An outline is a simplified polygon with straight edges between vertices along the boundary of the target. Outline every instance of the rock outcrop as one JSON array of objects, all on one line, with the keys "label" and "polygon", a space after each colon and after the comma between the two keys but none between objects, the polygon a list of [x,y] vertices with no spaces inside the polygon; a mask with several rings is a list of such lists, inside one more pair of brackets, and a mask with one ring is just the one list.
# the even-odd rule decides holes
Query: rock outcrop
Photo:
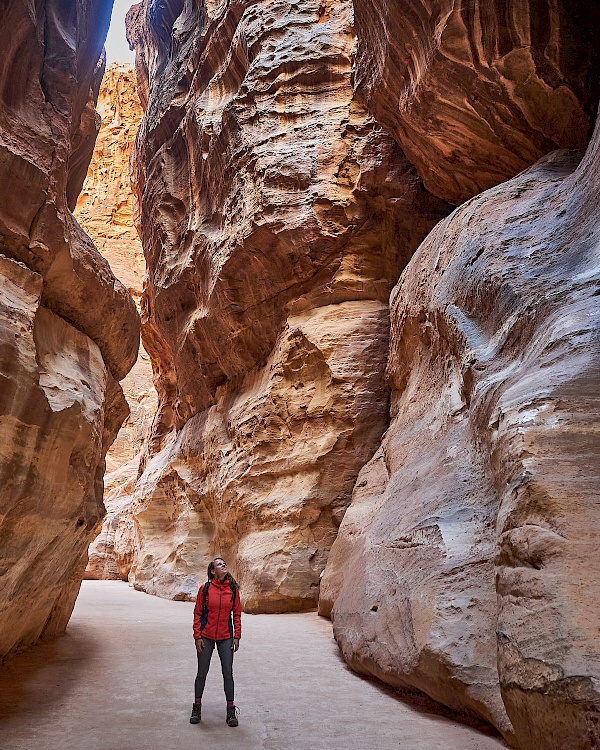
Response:
[{"label": "rock outcrop", "polygon": [[432,0],[404,0],[394,3],[383,0],[354,0],[356,33],[358,40],[355,80],[357,93],[378,122],[392,133],[422,177],[426,188],[456,205],[520,172],[554,149],[586,147],[599,97],[598,74],[600,39],[590,4],[581,0]]},{"label": "rock outcrop", "polygon": [[50,0],[33,4],[10,0],[0,8],[0,250],[0,602],[0,659],[45,637],[61,632],[68,621],[85,567],[90,535],[102,514],[102,479],[105,455],[128,411],[119,383],[136,361],[140,322],[133,301],[73,217],[72,210],[86,173],[98,127],[94,105],[103,71],[101,53],[113,3],[81,0],[75,4]]},{"label": "rock outcrop", "polygon": [[246,610],[283,611],[313,607],[317,602],[319,579],[359,469],[372,454],[388,421],[388,390],[383,378],[388,340],[388,296],[398,274],[424,235],[450,208],[427,193],[402,152],[354,98],[352,4],[348,0],[331,5],[305,0],[299,3],[254,3],[137,5],[128,16],[128,36],[136,47],[139,84],[146,107],[133,162],[139,207],[136,211],[148,267],[143,338],[158,375],[159,408],[143,473],[134,491],[135,549],[130,578],[141,589],[171,597],[194,596],[207,559],[218,551],[228,556],[241,583]]},{"label": "rock outcrop", "polygon": [[[482,717],[522,750],[597,747],[598,680],[597,595],[588,571],[594,565],[592,492],[597,490],[597,284],[596,143],[578,167],[580,155],[555,149],[586,146],[597,100],[597,34],[584,2],[397,2],[197,2],[135,5],[127,20],[145,112],[133,157],[137,218],[148,266],[142,335],[158,376],[159,406],[139,479],[124,474],[120,499],[133,502],[114,528],[118,570],[144,591],[177,598],[194,597],[206,560],[218,552],[227,557],[241,583],[248,611],[283,611],[311,607],[320,593],[320,611],[333,617],[335,635],[349,664],[399,687],[421,690],[457,711]],[[414,250],[435,221],[468,200],[436,227],[411,260]],[[390,343],[388,293],[406,265],[392,296]]]},{"label": "rock outcrop", "polygon": [[[593,633],[594,606],[587,610],[588,596],[598,601],[589,567],[594,558],[592,498],[598,490],[597,457],[597,350],[593,341],[594,252],[598,262],[593,200],[597,187],[596,144],[576,172],[573,155],[557,153],[523,175],[468,202],[437,227],[417,253],[392,294],[392,328],[388,375],[392,390],[392,422],[379,450],[361,472],[321,584],[320,612],[333,616],[335,635],[349,664],[395,685],[422,690],[454,709],[483,716],[521,748],[593,748],[598,743],[597,710],[598,639]],[[597,28],[589,25],[585,3],[558,8],[550,4],[417,3],[409,13],[376,0],[356,0],[357,92],[370,111],[396,137],[432,192],[458,203],[517,171],[554,146],[584,145],[597,96]]]},{"label": "rock outcrop", "polygon": [[521,748],[541,750],[594,748],[600,740],[598,724],[600,659],[599,619],[600,585],[593,571],[600,560],[597,547],[600,444],[598,437],[600,386],[599,306],[600,248],[598,197],[600,186],[600,130],[579,167],[576,152],[555,152],[519,176],[465,203],[431,233],[406,269],[392,295],[392,329],[388,372],[392,388],[392,423],[377,454],[362,471],[328,563],[321,589],[323,610],[333,606],[334,633],[349,664],[393,684],[416,687],[449,706],[484,716]]}]

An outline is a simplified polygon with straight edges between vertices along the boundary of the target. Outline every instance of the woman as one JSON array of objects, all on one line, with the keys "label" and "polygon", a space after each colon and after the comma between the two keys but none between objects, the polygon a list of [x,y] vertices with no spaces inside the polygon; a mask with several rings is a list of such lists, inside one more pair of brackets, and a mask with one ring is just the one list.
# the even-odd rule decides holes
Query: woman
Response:
[{"label": "woman", "polygon": [[237,709],[234,702],[233,655],[238,649],[241,636],[241,604],[238,584],[228,571],[225,561],[218,556],[208,566],[208,581],[199,589],[194,610],[194,624],[193,628],[198,660],[198,671],[195,682],[195,699],[189,723],[196,724],[201,721],[201,701],[213,651],[216,644],[221,663],[227,707],[226,722],[231,727],[238,726]]}]

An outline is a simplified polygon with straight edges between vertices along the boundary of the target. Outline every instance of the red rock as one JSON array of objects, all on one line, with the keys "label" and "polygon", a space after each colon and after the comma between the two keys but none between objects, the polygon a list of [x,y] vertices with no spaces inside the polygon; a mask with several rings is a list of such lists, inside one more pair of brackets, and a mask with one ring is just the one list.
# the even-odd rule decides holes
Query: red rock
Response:
[{"label": "red rock", "polygon": [[[134,69],[130,66],[114,64],[107,69],[99,92],[97,106],[102,122],[84,185],[77,201],[76,217],[103,256],[108,261],[113,272],[126,286],[137,304],[141,298],[145,268],[142,247],[135,229],[131,212],[132,197],[129,170],[130,154],[142,113],[137,94]],[[141,344],[138,359],[121,384],[130,409],[130,414],[107,454],[107,474],[130,462],[140,452],[144,439],[149,431],[156,408],[157,397],[152,381],[152,369],[149,357]]]},{"label": "red rock", "polygon": [[112,3],[82,0],[76,5],[52,2],[25,3],[20,0],[8,0],[0,10],[0,257],[0,461],[0,658],[64,630],[74,603],[85,566],[87,545],[101,515],[104,456],[128,411],[119,382],[135,362],[140,324],[133,301],[71,215],[97,132],[93,106],[104,67],[99,61]]},{"label": "red rock", "polygon": [[357,40],[356,85],[357,93],[374,117],[393,134],[421,175],[429,192],[457,204],[517,174],[554,148],[585,148],[600,94],[597,76],[598,24],[590,22],[591,4],[577,0],[557,3],[552,0],[517,0],[421,1],[354,0]]},{"label": "red rock", "polygon": [[429,195],[401,151],[355,99],[352,84],[353,47],[352,4],[344,0],[327,12],[314,0],[297,3],[234,3],[185,7],[173,1],[150,13],[148,2],[135,7],[128,16],[128,37],[136,45],[138,79],[146,109],[133,158],[140,232],[148,265],[143,338],[158,376],[159,409],[150,439],[148,459],[133,496],[137,545],[130,577],[137,587],[166,596],[194,596],[207,560],[218,550],[227,556],[241,582],[244,605],[251,611],[282,611],[315,607],[320,575],[359,469],[372,454],[387,423],[387,387],[384,381],[390,288],[415,247],[449,206]]}]

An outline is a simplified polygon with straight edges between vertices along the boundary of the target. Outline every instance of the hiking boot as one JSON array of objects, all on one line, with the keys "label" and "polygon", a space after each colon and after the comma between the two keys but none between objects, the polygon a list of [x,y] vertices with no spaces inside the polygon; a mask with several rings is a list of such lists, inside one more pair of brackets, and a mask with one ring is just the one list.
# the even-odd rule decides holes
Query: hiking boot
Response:
[{"label": "hiking boot", "polygon": [[238,721],[238,710],[236,706],[227,706],[227,713],[226,722],[228,726],[233,727],[237,727],[239,722]]},{"label": "hiking boot", "polygon": [[195,724],[200,723],[201,719],[201,705],[202,704],[198,703],[193,704],[191,715],[189,720],[191,724]]}]

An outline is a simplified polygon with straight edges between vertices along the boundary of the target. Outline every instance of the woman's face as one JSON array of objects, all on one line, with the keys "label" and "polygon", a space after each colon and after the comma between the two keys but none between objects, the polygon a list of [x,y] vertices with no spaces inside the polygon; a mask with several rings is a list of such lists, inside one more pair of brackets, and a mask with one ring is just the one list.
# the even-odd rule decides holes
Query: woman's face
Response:
[{"label": "woman's face", "polygon": [[214,571],[216,576],[219,580],[223,580],[228,573],[228,569],[225,561],[220,558],[216,558],[213,562]]}]

